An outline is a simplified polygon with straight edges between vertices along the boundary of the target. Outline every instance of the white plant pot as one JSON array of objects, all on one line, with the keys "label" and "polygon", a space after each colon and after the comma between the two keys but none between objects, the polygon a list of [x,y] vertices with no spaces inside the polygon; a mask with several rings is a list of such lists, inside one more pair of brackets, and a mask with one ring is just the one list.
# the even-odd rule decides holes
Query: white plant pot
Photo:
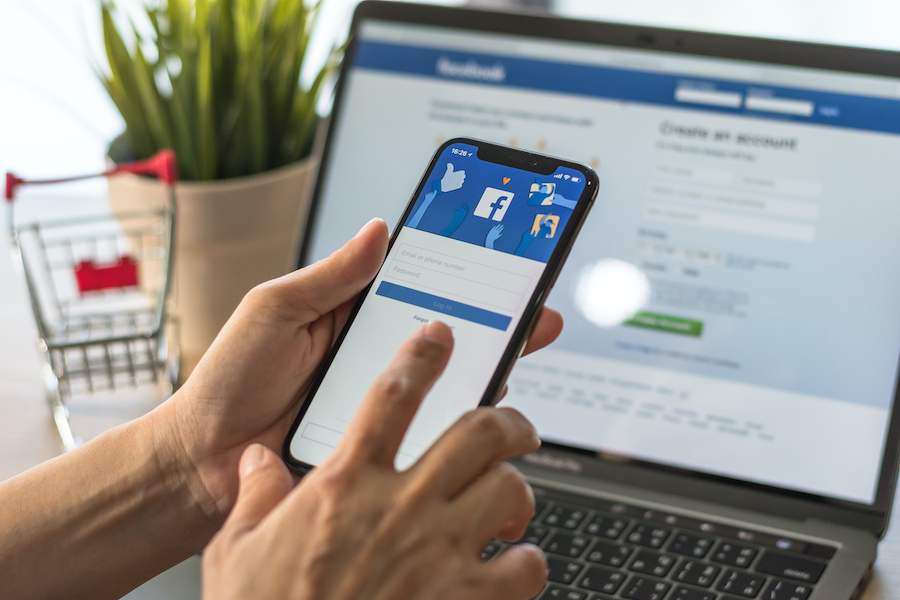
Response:
[{"label": "white plant pot", "polygon": [[[172,313],[177,319],[180,344],[182,380],[188,376],[247,291],[259,283],[282,275],[296,268],[301,237],[305,228],[313,182],[318,168],[318,159],[312,158],[258,175],[210,182],[183,182],[176,185],[177,197],[175,259]],[[110,178],[109,197],[113,211],[146,210],[165,201],[166,193],[159,181],[137,176],[126,175]]]}]

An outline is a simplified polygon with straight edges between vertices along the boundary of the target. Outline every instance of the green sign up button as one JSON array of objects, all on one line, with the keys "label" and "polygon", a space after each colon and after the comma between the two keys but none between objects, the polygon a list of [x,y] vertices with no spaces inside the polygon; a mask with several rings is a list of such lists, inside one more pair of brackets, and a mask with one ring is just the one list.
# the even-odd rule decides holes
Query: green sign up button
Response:
[{"label": "green sign up button", "polygon": [[625,325],[669,333],[697,337],[701,336],[703,328],[703,322],[695,320],[660,314],[645,312],[640,312],[635,314],[632,318],[622,323]]}]

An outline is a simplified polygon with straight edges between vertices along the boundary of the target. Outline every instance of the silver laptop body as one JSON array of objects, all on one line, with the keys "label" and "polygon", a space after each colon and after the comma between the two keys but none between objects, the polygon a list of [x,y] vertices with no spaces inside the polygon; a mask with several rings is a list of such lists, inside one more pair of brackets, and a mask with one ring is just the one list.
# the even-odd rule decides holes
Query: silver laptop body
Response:
[{"label": "silver laptop body", "polygon": [[[568,158],[594,166],[601,180],[597,203],[548,301],[567,320],[563,335],[552,347],[520,361],[511,377],[507,401],[534,421],[546,443],[540,451],[517,462],[535,485],[540,506],[531,533],[551,559],[551,586],[542,597],[656,600],[849,599],[862,590],[888,520],[897,475],[898,421],[895,406],[900,338],[900,130],[900,59],[887,52],[390,2],[363,2],[357,10],[335,102],[301,260],[304,264],[328,255],[374,215],[394,224],[434,149],[447,138],[470,136]],[[610,565],[611,544],[624,554]]]}]

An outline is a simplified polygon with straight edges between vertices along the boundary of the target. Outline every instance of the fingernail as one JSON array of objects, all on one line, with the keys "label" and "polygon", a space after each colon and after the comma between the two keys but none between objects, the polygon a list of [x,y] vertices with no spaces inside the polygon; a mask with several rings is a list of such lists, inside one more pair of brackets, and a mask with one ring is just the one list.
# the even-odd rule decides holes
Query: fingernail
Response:
[{"label": "fingernail", "polygon": [[240,479],[244,479],[257,469],[263,462],[266,455],[264,447],[259,444],[252,444],[243,453],[240,461],[239,470]]},{"label": "fingernail", "polygon": [[363,225],[354,237],[357,237],[365,230],[371,225],[375,222],[383,220],[377,217],[376,217],[367,222],[365,225]]},{"label": "fingernail", "polygon": [[421,335],[425,338],[429,340],[446,346],[450,341],[447,334],[448,328],[446,325],[438,321],[430,321],[421,328]]}]

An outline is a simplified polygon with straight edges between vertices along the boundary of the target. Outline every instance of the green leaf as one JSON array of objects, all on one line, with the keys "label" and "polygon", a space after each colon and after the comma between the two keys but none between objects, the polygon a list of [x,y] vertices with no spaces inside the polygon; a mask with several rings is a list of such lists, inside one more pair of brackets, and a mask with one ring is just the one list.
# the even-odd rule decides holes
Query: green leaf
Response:
[{"label": "green leaf", "polygon": [[[300,78],[320,4],[310,5],[298,0],[149,0],[143,15],[148,24],[137,28],[111,0],[101,0],[101,11],[108,68],[97,72],[106,90],[124,118],[128,139],[141,156],[148,156],[165,146],[174,148],[184,179],[225,178],[261,172],[304,157],[310,152],[315,131],[317,98],[336,62],[330,59],[308,90],[301,87]],[[150,31],[151,39],[137,40],[137,31]],[[142,50],[140,45],[155,44],[155,52]]]}]

